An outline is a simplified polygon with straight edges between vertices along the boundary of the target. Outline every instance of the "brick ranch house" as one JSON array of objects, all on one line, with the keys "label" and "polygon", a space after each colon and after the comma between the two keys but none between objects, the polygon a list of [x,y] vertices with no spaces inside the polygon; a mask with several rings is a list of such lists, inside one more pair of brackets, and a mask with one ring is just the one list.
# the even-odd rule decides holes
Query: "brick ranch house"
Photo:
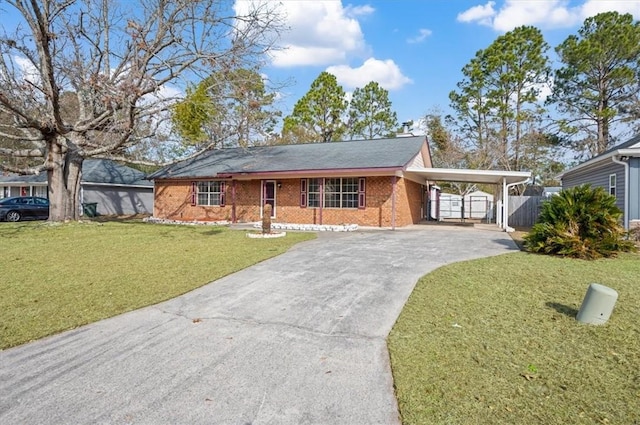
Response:
[{"label": "brick ranch house", "polygon": [[273,206],[272,219],[278,223],[330,225],[355,224],[360,226],[395,227],[419,223],[426,216],[431,184],[434,180],[474,181],[504,185],[522,178],[526,173],[471,170],[455,170],[433,169],[428,142],[424,136],[411,136],[385,139],[221,149],[209,151],[191,159],[166,167],[148,176],[154,183],[154,218],[182,221],[208,221],[255,222],[261,220],[264,204]]},{"label": "brick ranch house", "polygon": [[261,219],[264,204],[272,204],[274,221],[286,223],[336,225],[341,224],[388,227],[401,226],[419,222],[422,218],[424,179],[409,178],[402,173],[408,166],[431,167],[431,159],[426,137],[420,136],[373,140],[269,146],[212,150],[192,159],[162,169],[148,177],[155,183],[154,216],[158,218],[186,221],[210,221],[253,222]]}]

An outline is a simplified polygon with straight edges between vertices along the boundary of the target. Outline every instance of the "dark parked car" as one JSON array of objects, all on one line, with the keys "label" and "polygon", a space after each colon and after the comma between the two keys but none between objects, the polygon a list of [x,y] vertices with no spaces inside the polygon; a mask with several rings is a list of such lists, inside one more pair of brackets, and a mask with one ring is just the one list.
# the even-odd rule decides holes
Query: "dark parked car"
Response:
[{"label": "dark parked car", "polygon": [[48,219],[49,215],[49,203],[48,199],[39,197],[25,196],[27,197],[13,197],[2,199],[0,199],[0,221],[7,221],[16,222],[25,219]]}]

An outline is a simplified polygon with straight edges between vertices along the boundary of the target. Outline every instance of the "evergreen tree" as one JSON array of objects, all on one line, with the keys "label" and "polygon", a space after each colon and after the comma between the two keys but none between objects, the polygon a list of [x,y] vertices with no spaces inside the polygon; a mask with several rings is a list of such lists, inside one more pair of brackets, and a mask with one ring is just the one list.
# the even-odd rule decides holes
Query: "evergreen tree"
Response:
[{"label": "evergreen tree", "polygon": [[363,88],[356,88],[353,93],[349,106],[349,132],[352,139],[356,138],[371,139],[385,137],[393,137],[398,124],[396,113],[392,109],[392,105],[389,99],[389,93],[376,82],[371,81]]},{"label": "evergreen tree", "polygon": [[[284,118],[283,137],[289,143],[322,142],[327,142],[341,140],[346,131],[346,127],[343,121],[343,117],[346,112],[348,103],[345,99],[345,93],[343,89],[338,83],[335,76],[327,72],[322,72],[313,82],[310,89],[295,105],[292,114]],[[310,139],[296,140],[292,138],[297,134],[301,134]]]},{"label": "evergreen tree", "polygon": [[[469,160],[468,152],[461,139],[451,130],[438,111],[435,111],[425,117],[425,123],[428,143],[429,142],[433,166],[439,168],[468,168]],[[444,192],[453,193],[464,195],[474,190],[477,186],[473,184],[458,182],[439,182],[439,185]]]},{"label": "evergreen tree", "polygon": [[550,102],[556,105],[560,113],[569,115],[559,122],[561,132],[570,138],[570,145],[575,151],[578,157],[592,157],[603,152],[613,145],[615,141],[612,131],[615,124],[632,116],[631,111],[635,108],[640,88],[639,80],[640,44],[640,24],[629,14],[620,14],[616,12],[606,12],[586,19],[578,34],[570,36],[556,48],[563,66],[555,72],[554,90]]},{"label": "evergreen tree", "polygon": [[464,80],[458,84],[458,90],[450,93],[451,106],[456,111],[459,127],[464,137],[472,141],[474,152],[469,165],[474,168],[496,168],[515,170],[531,169],[534,158],[527,154],[533,152],[527,144],[540,140],[532,138],[529,134],[540,133],[542,108],[538,99],[541,87],[548,82],[549,66],[546,54],[548,47],[537,27],[521,26],[499,37],[486,49],[478,51],[473,59],[463,68]]}]

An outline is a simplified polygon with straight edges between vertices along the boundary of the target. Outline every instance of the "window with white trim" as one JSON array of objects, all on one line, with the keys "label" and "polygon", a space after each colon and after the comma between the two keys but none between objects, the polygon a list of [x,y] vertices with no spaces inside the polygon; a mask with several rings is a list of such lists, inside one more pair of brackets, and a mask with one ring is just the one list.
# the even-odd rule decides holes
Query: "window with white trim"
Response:
[{"label": "window with white trim", "polygon": [[307,197],[307,206],[312,208],[316,208],[320,207],[320,188],[322,179],[318,178],[307,179],[308,196]]},{"label": "window with white trim", "polygon": [[200,181],[195,184],[197,190],[195,196],[197,206],[224,206],[224,195],[225,183],[222,181]]},{"label": "window with white trim", "polygon": [[[310,178],[301,180],[301,207],[320,208],[337,208],[346,209],[365,208],[365,178]],[[322,191],[324,196],[321,196],[321,187]]]},{"label": "window with white trim", "polygon": [[615,197],[616,195],[616,181],[617,177],[616,174],[611,174],[609,177],[609,194]]},{"label": "window with white trim", "polygon": [[325,179],[324,194],[324,208],[358,208],[358,178],[331,178],[329,179]]}]

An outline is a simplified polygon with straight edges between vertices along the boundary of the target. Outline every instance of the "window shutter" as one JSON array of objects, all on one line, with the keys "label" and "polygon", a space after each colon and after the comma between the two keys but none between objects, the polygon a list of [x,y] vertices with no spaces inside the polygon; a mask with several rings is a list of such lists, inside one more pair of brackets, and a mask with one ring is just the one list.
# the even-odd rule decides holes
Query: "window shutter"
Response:
[{"label": "window shutter", "polygon": [[226,206],[225,205],[225,195],[226,185],[224,181],[222,181],[221,183],[220,181],[220,186],[219,205],[222,207]]},{"label": "window shutter", "polygon": [[306,208],[307,206],[307,179],[301,179],[300,182],[300,207],[302,208]]},{"label": "window shutter", "polygon": [[358,191],[358,208],[363,210],[366,206],[365,186],[366,186],[365,182],[366,178],[359,178]]},{"label": "window shutter", "polygon": [[192,182],[191,185],[191,206],[196,206],[197,204],[197,182]]}]

